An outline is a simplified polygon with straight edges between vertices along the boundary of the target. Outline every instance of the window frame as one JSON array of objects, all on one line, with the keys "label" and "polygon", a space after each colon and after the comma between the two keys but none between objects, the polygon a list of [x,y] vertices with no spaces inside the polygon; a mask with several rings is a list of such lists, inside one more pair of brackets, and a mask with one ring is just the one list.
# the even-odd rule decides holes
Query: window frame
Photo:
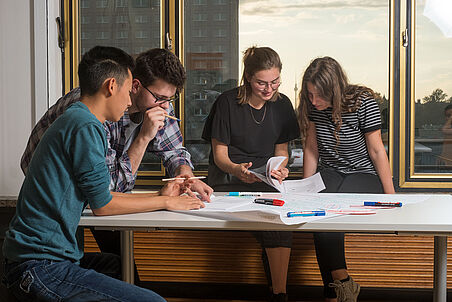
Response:
[{"label": "window frame", "polygon": [[[414,80],[415,74],[414,49],[416,44],[415,37],[415,0],[389,0],[389,66],[389,97],[390,101],[388,107],[389,112],[388,121],[388,152],[391,171],[397,191],[452,191],[452,174],[418,173],[414,171]],[[76,73],[76,67],[80,58],[80,47],[78,39],[80,33],[78,15],[80,0],[76,1],[64,0],[64,6],[65,34],[68,39],[63,56],[63,90],[67,92],[78,85]],[[184,0],[159,0],[160,4],[160,47],[168,46],[165,38],[166,32],[172,40],[172,50],[180,59],[185,66],[184,49]],[[156,178],[166,174],[162,164],[160,171],[138,171],[137,185],[147,186],[156,184]],[[183,136],[185,131],[184,102],[184,95],[182,91],[180,100],[175,107],[176,113],[181,119],[180,128]],[[402,46],[402,34],[406,28],[410,42],[406,48]],[[186,79],[194,84],[202,85],[201,79]],[[195,171],[195,175],[207,175],[207,171]],[[302,173],[291,173],[290,177],[300,177]],[[214,5],[222,5],[223,1],[215,1]],[[154,5],[153,0],[149,4]],[[201,26],[204,22],[198,22]],[[201,0],[199,6],[203,5]]]}]

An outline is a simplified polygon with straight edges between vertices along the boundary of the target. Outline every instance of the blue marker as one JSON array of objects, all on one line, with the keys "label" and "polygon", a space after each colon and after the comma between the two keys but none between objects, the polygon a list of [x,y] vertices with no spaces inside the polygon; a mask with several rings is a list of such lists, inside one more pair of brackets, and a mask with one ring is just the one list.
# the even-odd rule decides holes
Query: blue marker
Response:
[{"label": "blue marker", "polygon": [[262,196],[262,193],[256,192],[229,192],[224,196]]},{"label": "blue marker", "polygon": [[287,217],[300,217],[317,216],[325,216],[326,214],[324,210],[319,210],[321,211],[307,211],[293,212],[289,212],[287,213]]},{"label": "blue marker", "polygon": [[400,202],[372,202],[368,201],[370,202],[364,202],[364,206],[374,206],[391,207],[401,207],[402,205],[402,203]]}]

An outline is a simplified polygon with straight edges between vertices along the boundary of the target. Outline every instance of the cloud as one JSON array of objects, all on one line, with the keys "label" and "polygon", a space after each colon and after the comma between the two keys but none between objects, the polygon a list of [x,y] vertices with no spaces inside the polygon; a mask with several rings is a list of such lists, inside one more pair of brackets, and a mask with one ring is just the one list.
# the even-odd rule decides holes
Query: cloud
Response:
[{"label": "cloud", "polygon": [[269,30],[261,29],[254,31],[242,31],[241,30],[240,35],[255,36],[272,35],[274,34],[274,32]]},{"label": "cloud", "polygon": [[357,20],[355,14],[351,14],[343,15],[333,14],[333,16],[336,21],[336,23],[343,24],[352,23]]},{"label": "cloud", "polygon": [[258,14],[263,15],[278,15],[286,11],[297,9],[313,9],[358,8],[364,9],[375,8],[385,8],[389,6],[387,0],[330,0],[319,1],[309,0],[288,1],[286,2],[271,0],[264,3],[259,0],[245,0],[240,2],[240,10],[242,15],[254,15]]}]

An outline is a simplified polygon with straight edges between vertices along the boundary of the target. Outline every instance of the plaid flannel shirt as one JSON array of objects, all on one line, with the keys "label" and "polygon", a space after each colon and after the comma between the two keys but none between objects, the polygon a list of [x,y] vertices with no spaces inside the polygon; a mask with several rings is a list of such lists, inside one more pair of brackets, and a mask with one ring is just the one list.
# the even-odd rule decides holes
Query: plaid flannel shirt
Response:
[{"label": "plaid flannel shirt", "polygon": [[[125,136],[126,129],[131,122],[127,111],[124,115],[118,122],[111,122],[107,121],[104,123],[108,144],[108,148],[106,162],[110,172],[110,190],[118,192],[127,192],[133,189],[137,175],[132,173],[131,163],[125,148],[126,137]],[[155,138],[151,141],[147,147],[147,152],[152,152],[162,159],[164,166],[170,176],[174,176],[177,168],[182,165],[188,165],[193,169],[189,153],[182,145],[182,136],[177,122],[171,119],[166,119],[164,127],[157,133]],[[80,100],[80,88],[75,88],[67,94],[59,99],[44,115],[38,122],[33,129],[24,152],[21,159],[21,166],[22,170],[25,175],[35,150],[45,132],[56,119],[72,104]],[[174,116],[174,110],[171,104],[168,110],[169,114]],[[138,134],[137,130],[134,134]]]}]

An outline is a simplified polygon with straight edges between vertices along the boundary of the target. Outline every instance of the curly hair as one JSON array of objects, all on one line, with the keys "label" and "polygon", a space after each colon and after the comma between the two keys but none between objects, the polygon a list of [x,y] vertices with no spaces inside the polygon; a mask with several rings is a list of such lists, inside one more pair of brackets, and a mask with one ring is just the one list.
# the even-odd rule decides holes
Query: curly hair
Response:
[{"label": "curly hair", "polygon": [[151,85],[155,80],[160,79],[175,86],[179,91],[183,88],[186,78],[186,74],[185,70],[177,56],[172,53],[168,50],[159,48],[155,48],[139,54],[136,60],[136,66],[133,72],[133,77],[141,82],[142,85],[147,86]]},{"label": "curly hair", "polygon": [[[272,49],[268,47],[259,47],[253,46],[244,51],[243,61],[244,67],[242,76],[241,83],[238,94],[239,104],[244,104],[248,103],[252,93],[251,83],[248,81],[247,77],[252,76],[257,72],[264,70],[268,70],[275,67],[281,71],[282,65],[279,55]],[[277,90],[272,100],[276,100],[279,96],[279,92]]]},{"label": "curly hair", "polygon": [[369,88],[362,86],[349,84],[347,76],[338,62],[334,59],[330,57],[321,57],[313,60],[306,70],[303,76],[301,88],[299,95],[300,102],[297,111],[299,119],[302,140],[304,146],[307,129],[309,124],[308,116],[314,107],[309,99],[307,85],[308,82],[315,86],[322,98],[327,101],[331,102],[332,106],[332,119],[335,125],[335,131],[334,135],[336,139],[337,144],[339,144],[338,132],[342,124],[342,113],[355,112],[359,107],[362,94],[369,94],[375,98],[374,92]]}]

